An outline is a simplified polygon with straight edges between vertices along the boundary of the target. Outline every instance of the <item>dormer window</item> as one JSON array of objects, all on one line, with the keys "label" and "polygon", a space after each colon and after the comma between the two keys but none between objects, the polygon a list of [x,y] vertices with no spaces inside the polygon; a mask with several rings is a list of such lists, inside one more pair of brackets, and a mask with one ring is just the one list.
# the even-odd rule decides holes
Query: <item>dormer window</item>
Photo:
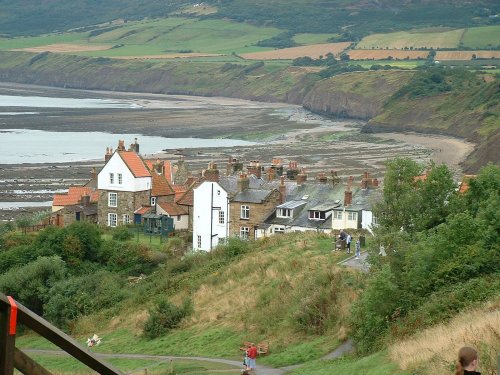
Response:
[{"label": "dormer window", "polygon": [[277,211],[277,217],[286,218],[291,218],[293,210],[292,209],[284,208],[279,208]]},{"label": "dormer window", "polygon": [[325,220],[326,218],[326,212],[322,211],[309,211],[309,219],[312,220]]}]

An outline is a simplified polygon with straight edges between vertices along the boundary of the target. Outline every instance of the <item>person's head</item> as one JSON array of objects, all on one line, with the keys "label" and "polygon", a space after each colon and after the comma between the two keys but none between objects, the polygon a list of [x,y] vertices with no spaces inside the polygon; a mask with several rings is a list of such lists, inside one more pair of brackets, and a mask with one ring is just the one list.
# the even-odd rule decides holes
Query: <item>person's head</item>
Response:
[{"label": "person's head", "polygon": [[456,375],[463,375],[465,370],[474,371],[477,369],[478,361],[478,355],[477,351],[473,348],[469,347],[462,347],[458,353],[458,361],[456,367]]}]

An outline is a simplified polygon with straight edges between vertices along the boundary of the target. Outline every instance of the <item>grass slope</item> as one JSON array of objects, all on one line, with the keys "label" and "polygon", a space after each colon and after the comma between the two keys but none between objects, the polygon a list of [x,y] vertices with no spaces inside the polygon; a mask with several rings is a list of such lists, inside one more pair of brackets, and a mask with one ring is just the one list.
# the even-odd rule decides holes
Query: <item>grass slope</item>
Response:
[{"label": "grass slope", "polygon": [[71,52],[74,54],[110,57],[155,55],[176,52],[199,52],[219,54],[225,54],[260,51],[267,49],[254,46],[258,41],[269,38],[278,34],[278,29],[267,27],[258,27],[246,24],[240,24],[224,20],[200,20],[176,17],[130,22],[112,27],[82,32],[56,33],[33,37],[4,38],[0,40],[0,50],[8,50],[44,46],[59,43],[70,43],[85,47],[100,46],[108,46],[113,48],[101,51],[85,52],[85,48],[80,52]]},{"label": "grass slope", "polygon": [[472,28],[468,28],[463,35],[462,42],[465,47],[476,49],[491,48],[498,48],[500,45],[500,25],[496,25],[492,26],[489,26]]}]

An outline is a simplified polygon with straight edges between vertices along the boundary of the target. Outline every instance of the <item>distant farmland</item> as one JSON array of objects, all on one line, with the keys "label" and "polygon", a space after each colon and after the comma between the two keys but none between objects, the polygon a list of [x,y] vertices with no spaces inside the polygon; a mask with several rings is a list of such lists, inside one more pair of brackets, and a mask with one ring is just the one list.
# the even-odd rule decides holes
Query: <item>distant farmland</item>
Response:
[{"label": "distant farmland", "polygon": [[326,56],[329,52],[336,56],[350,46],[351,42],[342,42],[340,43],[334,43],[316,44],[312,45],[288,48],[260,52],[240,54],[242,58],[254,60],[269,60],[292,59],[307,56],[313,58],[318,58],[321,56]]},{"label": "distant farmland", "polygon": [[435,59],[438,60],[471,60],[474,54],[477,58],[486,59],[496,58],[500,58],[500,51],[437,51]]},{"label": "distant farmland", "polygon": [[414,60],[417,59],[425,59],[428,55],[430,51],[392,50],[352,50],[348,52],[350,59],[355,60],[386,60],[390,58],[401,60],[406,59]]},{"label": "distant farmland", "polygon": [[464,47],[475,48],[480,49],[492,47],[500,46],[500,25],[496,25],[494,26],[476,27],[467,29],[463,36],[462,40]]},{"label": "distant farmland", "polygon": [[457,48],[464,33],[465,29],[455,29],[457,30],[435,31],[429,31],[397,32],[385,34],[375,34],[367,36],[360,41],[357,48],[362,49],[381,49],[385,48],[394,49],[404,49],[405,47],[422,48]]}]

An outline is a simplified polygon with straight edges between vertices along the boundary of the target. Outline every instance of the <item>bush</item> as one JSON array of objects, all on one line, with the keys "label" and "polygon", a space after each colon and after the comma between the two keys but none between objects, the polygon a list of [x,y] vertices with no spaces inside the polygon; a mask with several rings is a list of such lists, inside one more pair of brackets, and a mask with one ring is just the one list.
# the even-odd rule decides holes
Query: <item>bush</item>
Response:
[{"label": "bush", "polygon": [[120,241],[126,241],[132,239],[134,235],[131,232],[128,227],[125,226],[121,226],[113,230],[112,236],[113,240]]},{"label": "bush", "polygon": [[144,335],[149,338],[155,338],[163,335],[172,329],[178,327],[183,318],[184,318],[192,313],[192,306],[190,302],[185,302],[181,308],[169,302],[164,300],[159,302],[156,306],[149,311],[149,317],[144,326]]}]

